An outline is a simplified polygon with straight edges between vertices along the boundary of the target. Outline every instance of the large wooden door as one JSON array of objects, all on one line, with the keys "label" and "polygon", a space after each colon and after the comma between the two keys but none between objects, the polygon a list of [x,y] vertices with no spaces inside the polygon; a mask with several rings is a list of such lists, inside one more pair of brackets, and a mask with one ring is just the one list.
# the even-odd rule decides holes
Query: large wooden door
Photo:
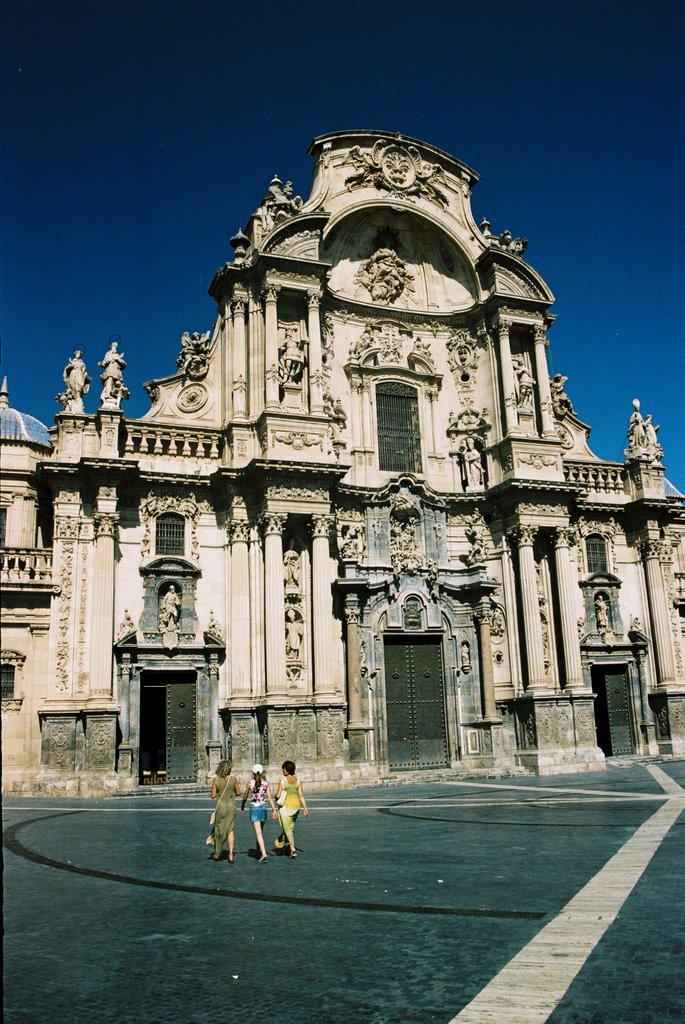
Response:
[{"label": "large wooden door", "polygon": [[167,719],[166,741],[167,749],[167,782],[197,782],[196,702],[196,683],[192,682],[176,682],[168,684],[166,705]]},{"label": "large wooden door", "polygon": [[385,645],[385,669],[388,759],[391,770],[405,770],[448,766],[441,646],[439,640],[418,638],[412,641],[387,639]]},{"label": "large wooden door", "polygon": [[628,685],[625,668],[606,668],[592,666],[592,687],[596,694],[595,711],[598,747],[608,756],[634,753],[635,749],[631,724]]}]

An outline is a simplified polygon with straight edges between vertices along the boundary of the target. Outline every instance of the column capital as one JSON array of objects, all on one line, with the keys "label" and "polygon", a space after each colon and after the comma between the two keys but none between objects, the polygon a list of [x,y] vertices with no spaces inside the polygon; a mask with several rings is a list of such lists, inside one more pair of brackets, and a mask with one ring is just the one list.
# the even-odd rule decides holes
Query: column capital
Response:
[{"label": "column capital", "polygon": [[664,553],[664,543],[659,539],[648,539],[641,542],[639,546],[640,552],[644,560],[661,560]]},{"label": "column capital", "polygon": [[479,625],[485,625],[492,626],[494,612],[492,608],[481,605],[475,608],[474,613],[474,618]]},{"label": "column capital", "polygon": [[281,289],[280,285],[268,284],[262,289],[262,296],[265,302],[270,303],[274,303],[276,302]]},{"label": "column capital", "polygon": [[327,514],[312,515],[311,524],[312,538],[323,538],[328,539],[334,520],[334,516]]},{"label": "column capital", "polygon": [[116,534],[116,530],[119,519],[119,515],[115,513],[95,513],[93,517],[96,538],[105,537],[115,538]]},{"label": "column capital", "polygon": [[244,315],[247,302],[246,297],[238,296],[234,297],[230,305],[234,319],[238,316]]},{"label": "column capital", "polygon": [[321,297],[320,291],[311,289],[307,291],[307,302],[309,309],[318,309],[320,305]]},{"label": "column capital", "polygon": [[227,525],[227,534],[232,544],[239,543],[247,543],[249,539],[250,525],[247,520],[230,520]]},{"label": "column capital", "polygon": [[360,609],[356,606],[349,606],[344,608],[345,619],[348,625],[358,625],[360,621]]},{"label": "column capital", "polygon": [[506,532],[507,537],[511,543],[519,547],[531,546],[532,547],[539,530],[539,527],[528,524],[522,524]]},{"label": "column capital", "polygon": [[494,322],[494,328],[500,337],[504,335],[508,337],[513,322],[511,318],[498,314]]},{"label": "column capital", "polygon": [[265,536],[282,535],[286,524],[287,518],[287,514],[282,514],[270,512],[266,512],[261,517],[260,522]]},{"label": "column capital", "polygon": [[533,333],[535,342],[539,344],[544,344],[545,348],[549,346],[549,341],[546,328],[543,324],[536,323],[533,327]]},{"label": "column capital", "polygon": [[576,533],[574,528],[565,526],[563,527],[557,527],[553,530],[552,534],[555,548],[567,548],[576,545]]}]

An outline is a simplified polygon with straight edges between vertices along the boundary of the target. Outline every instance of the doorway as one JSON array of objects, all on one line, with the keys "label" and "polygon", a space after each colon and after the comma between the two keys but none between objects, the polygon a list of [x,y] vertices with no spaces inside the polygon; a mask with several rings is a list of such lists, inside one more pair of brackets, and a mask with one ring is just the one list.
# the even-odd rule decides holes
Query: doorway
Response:
[{"label": "doorway", "polygon": [[157,785],[166,783],[197,782],[196,702],[196,677],[194,672],[162,673],[143,673],[141,684],[139,781],[144,785]]},{"label": "doorway", "polygon": [[608,667],[593,665],[591,669],[592,690],[596,694],[595,707],[595,716],[597,744],[606,756],[612,756],[635,753],[635,748],[631,723],[627,671],[624,666]]},{"label": "doorway", "polygon": [[406,637],[386,638],[384,648],[388,762],[391,770],[405,770],[448,767],[442,652],[440,638],[413,638],[409,643]]}]

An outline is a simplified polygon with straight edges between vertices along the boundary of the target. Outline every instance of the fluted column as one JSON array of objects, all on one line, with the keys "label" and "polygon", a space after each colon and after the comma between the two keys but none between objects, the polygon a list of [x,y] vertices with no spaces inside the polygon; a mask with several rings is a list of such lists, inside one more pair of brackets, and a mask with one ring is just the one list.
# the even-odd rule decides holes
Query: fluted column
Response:
[{"label": "fluted column", "polygon": [[478,624],[481,668],[481,676],[483,711],[484,719],[494,719],[497,715],[496,709],[492,646],[491,637],[492,613],[489,608],[480,607],[476,611],[476,620]]},{"label": "fluted column", "polygon": [[510,321],[500,318],[497,324],[497,329],[499,340],[500,361],[502,376],[504,398],[505,432],[517,431],[518,425],[518,418],[516,398],[515,380],[510,345]]},{"label": "fluted column", "polygon": [[265,398],[267,407],[279,406],[278,330],[277,305],[279,287],[271,285],[266,287],[264,291],[265,311],[265,339],[266,365],[265,369],[266,387]]},{"label": "fluted column", "polygon": [[353,728],[363,728],[365,724],[362,717],[361,680],[360,649],[359,627],[360,611],[356,604],[349,603],[345,609],[347,647],[346,658],[348,703],[348,727]]},{"label": "fluted column", "polygon": [[332,649],[330,631],[330,621],[332,613],[332,599],[329,572],[329,536],[333,517],[329,515],[317,515],[312,518],[312,610],[314,669],[314,690],[317,695],[333,693]]},{"label": "fluted column", "polygon": [[245,298],[236,298],[232,304],[233,326],[233,379],[232,383],[233,403],[233,415],[237,418],[245,418],[247,413],[246,348],[245,323]]},{"label": "fluted column", "polygon": [[565,674],[565,689],[575,689],[583,686],[583,674],[576,621],[577,613],[574,598],[578,591],[578,585],[575,579],[570,557],[569,545],[573,537],[573,531],[567,528],[558,528],[554,535],[556,573],[557,577]]},{"label": "fluted column", "polygon": [[547,682],[545,673],[542,628],[540,617],[533,546],[537,528],[530,526],[521,526],[515,532],[519,556],[519,571],[524,620],[523,625],[528,674],[526,690],[547,688]]},{"label": "fluted column", "polygon": [[249,525],[245,520],[234,520],[229,523],[229,532],[231,544],[230,613],[230,649],[231,679],[232,693],[246,693],[250,691],[250,635],[251,631],[250,614],[249,579],[248,547]]},{"label": "fluted column", "polygon": [[93,580],[90,656],[91,695],[110,696],[112,691],[112,668],[114,633],[114,559],[115,537],[118,519],[118,514],[97,512],[94,517],[95,535],[95,544],[92,581]]},{"label": "fluted column", "polygon": [[285,637],[285,613],[282,534],[286,523],[287,516],[267,512],[262,519],[264,532],[265,592],[266,679],[267,693],[285,693],[287,683],[286,672]]},{"label": "fluted column", "polygon": [[260,696],[264,694],[265,687],[264,640],[265,633],[264,620],[264,562],[259,531],[257,527],[253,527],[251,532],[249,552],[251,627],[250,634],[251,656],[251,691],[253,696]]},{"label": "fluted column", "polygon": [[671,629],[671,618],[661,564],[662,545],[660,541],[649,540],[642,545],[642,551],[645,569],[653,639],[658,671],[658,685],[667,685],[676,682],[676,672]]},{"label": "fluted column", "polygon": [[543,436],[557,436],[554,422],[552,401],[546,353],[548,342],[545,326],[537,324],[534,329],[536,374],[538,383],[542,430]]},{"label": "fluted column", "polygon": [[308,304],[309,363],[309,390],[310,412],[323,412],[323,383],[322,360],[321,328],[319,314],[320,296],[318,292],[309,291],[307,296]]}]

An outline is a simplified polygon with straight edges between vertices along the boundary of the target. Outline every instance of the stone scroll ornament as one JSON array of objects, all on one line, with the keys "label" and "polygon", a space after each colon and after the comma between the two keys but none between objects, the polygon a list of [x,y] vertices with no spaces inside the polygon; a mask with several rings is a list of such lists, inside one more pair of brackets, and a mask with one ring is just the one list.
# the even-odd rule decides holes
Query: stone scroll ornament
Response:
[{"label": "stone scroll ornament", "polygon": [[417,197],[429,199],[443,207],[447,206],[448,198],[437,186],[447,184],[444,172],[440,165],[425,162],[416,148],[380,139],[369,152],[355,146],[350,150],[347,161],[355,166],[356,173],[346,178],[345,185],[349,189],[372,186],[398,197]]}]

